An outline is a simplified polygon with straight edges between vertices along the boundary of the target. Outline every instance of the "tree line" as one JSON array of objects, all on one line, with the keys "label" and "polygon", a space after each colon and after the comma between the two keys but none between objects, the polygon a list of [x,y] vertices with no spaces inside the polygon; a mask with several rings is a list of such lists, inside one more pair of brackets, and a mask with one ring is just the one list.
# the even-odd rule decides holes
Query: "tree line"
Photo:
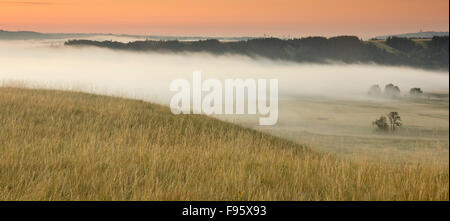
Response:
[{"label": "tree line", "polygon": [[449,37],[436,37],[420,44],[410,39],[392,38],[386,39],[386,44],[398,51],[394,53],[386,50],[369,41],[364,41],[354,36],[341,36],[332,38],[318,37],[310,37],[286,40],[275,38],[262,38],[228,42],[224,42],[213,39],[194,41],[181,41],[175,40],[165,41],[147,40],[124,43],[115,41],[70,40],[64,44],[74,46],[84,45],[101,47],[115,49],[141,51],[174,52],[204,52],[221,55],[226,54],[236,54],[280,60],[299,62],[326,63],[333,61],[347,63],[373,63],[385,65],[400,65],[417,67],[431,69],[449,69]]}]

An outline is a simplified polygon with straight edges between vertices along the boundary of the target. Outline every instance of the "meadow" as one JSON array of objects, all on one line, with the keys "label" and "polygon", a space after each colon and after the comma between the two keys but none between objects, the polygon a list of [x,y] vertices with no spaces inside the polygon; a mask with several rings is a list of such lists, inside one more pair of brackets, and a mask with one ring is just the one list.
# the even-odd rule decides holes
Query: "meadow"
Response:
[{"label": "meadow", "polygon": [[[399,99],[374,99],[368,98],[357,100],[334,99],[311,97],[298,97],[281,100],[279,106],[279,121],[274,127],[265,127],[255,126],[256,119],[251,116],[240,117],[230,116],[218,116],[218,118],[236,123],[307,145],[317,151],[335,154],[353,161],[378,161],[388,163],[420,163],[426,161],[434,161],[448,166],[449,160],[449,111],[448,94],[441,94],[431,98],[411,98],[407,95]],[[402,119],[402,126],[394,132],[385,132],[379,131],[371,124],[375,119],[392,111],[398,112]]]},{"label": "meadow", "polygon": [[[444,200],[449,201],[449,165],[437,160],[427,160],[391,163],[349,159],[340,155],[314,149],[311,142],[302,142],[301,137],[287,139],[202,115],[172,115],[168,107],[137,100],[75,92],[0,87],[0,200]],[[448,113],[440,109],[435,113],[431,111],[424,114],[447,118],[447,127],[437,120],[426,123],[437,126],[439,136],[448,129]],[[309,113],[318,115],[312,121],[322,121],[334,126],[337,121],[352,122],[348,119],[325,118],[319,113]],[[318,105],[325,108],[327,102],[299,101],[304,103],[289,102],[289,105]],[[369,122],[357,120],[362,126],[350,129],[365,134]],[[382,107],[371,107],[379,110],[370,113],[371,120],[387,111]],[[280,120],[280,128],[287,132],[289,115]],[[403,136],[411,136],[424,130],[415,130],[411,125]],[[338,110],[347,113],[345,108],[353,108],[342,104]],[[290,107],[290,111],[311,110]],[[443,149],[448,152],[448,136]],[[389,135],[373,135],[373,139]],[[370,116],[362,114],[363,119]]]}]

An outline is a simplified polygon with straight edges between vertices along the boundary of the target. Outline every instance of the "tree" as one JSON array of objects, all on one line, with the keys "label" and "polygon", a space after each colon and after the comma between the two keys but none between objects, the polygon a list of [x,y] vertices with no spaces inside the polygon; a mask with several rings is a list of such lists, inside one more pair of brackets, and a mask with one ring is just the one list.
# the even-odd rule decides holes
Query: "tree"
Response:
[{"label": "tree", "polygon": [[[398,112],[391,112],[386,116],[380,116],[380,118],[372,122],[372,125],[377,126],[378,129],[384,131],[388,131],[390,128],[392,132],[393,131],[397,128],[401,126],[402,126],[400,114],[399,116]],[[389,122],[388,124],[388,120],[389,118]]]},{"label": "tree", "polygon": [[411,39],[407,38],[391,37],[390,37],[386,39],[386,44],[391,47],[404,52],[410,52],[416,49],[417,49],[418,45]]},{"label": "tree", "polygon": [[387,118],[385,116],[381,116],[380,118],[374,121],[373,122],[372,124],[376,126],[377,126],[378,129],[383,131],[387,131],[389,128],[389,126],[387,122]]},{"label": "tree", "polygon": [[370,87],[368,94],[370,96],[380,96],[382,94],[381,89],[379,86],[380,85],[374,85]]},{"label": "tree", "polygon": [[400,91],[399,87],[394,85],[391,83],[392,84],[387,84],[385,87],[385,94],[388,96],[392,97],[396,97],[400,95]]},{"label": "tree", "polygon": [[398,127],[402,126],[400,114],[399,116],[398,112],[390,112],[388,115],[389,120],[390,124],[392,130],[394,130]]},{"label": "tree", "polygon": [[410,95],[413,96],[419,96],[423,94],[423,90],[422,92],[421,88],[411,88],[410,91]]}]

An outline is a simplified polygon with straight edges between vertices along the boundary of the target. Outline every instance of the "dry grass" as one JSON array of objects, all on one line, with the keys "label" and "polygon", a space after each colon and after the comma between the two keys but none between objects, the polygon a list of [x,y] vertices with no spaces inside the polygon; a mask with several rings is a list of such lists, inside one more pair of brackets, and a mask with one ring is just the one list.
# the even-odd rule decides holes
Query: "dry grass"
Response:
[{"label": "dry grass", "polygon": [[316,153],[293,142],[203,116],[175,116],[165,107],[138,101],[72,92],[0,88],[0,200],[449,200],[449,167],[434,163],[393,165],[377,163],[355,163],[330,155]]}]

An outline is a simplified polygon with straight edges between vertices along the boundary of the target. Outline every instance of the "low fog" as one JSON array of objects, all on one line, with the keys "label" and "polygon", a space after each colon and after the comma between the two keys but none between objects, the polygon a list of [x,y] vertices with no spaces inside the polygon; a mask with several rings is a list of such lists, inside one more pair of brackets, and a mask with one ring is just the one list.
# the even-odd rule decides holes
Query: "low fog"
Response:
[{"label": "low fog", "polygon": [[399,86],[403,94],[408,93],[411,87],[420,87],[425,92],[448,93],[449,85],[449,72],[437,72],[401,67],[388,67],[373,65],[353,65],[335,64],[331,65],[303,64],[249,58],[244,56],[216,56],[205,54],[166,54],[118,51],[89,47],[65,47],[59,42],[54,44],[47,41],[0,41],[0,79],[4,85],[13,82],[21,82],[30,87],[39,87],[83,91],[92,93],[117,95],[145,100],[164,104],[168,104],[173,93],[169,91],[170,82],[177,78],[184,78],[191,81],[193,71],[198,70],[202,72],[203,78],[215,78],[221,80],[228,78],[252,78],[256,79],[265,78],[275,78],[279,80],[279,91],[280,99],[285,99],[299,97],[321,97],[337,99],[368,99],[367,92],[371,85],[378,84],[383,88],[385,84],[392,83]]}]

